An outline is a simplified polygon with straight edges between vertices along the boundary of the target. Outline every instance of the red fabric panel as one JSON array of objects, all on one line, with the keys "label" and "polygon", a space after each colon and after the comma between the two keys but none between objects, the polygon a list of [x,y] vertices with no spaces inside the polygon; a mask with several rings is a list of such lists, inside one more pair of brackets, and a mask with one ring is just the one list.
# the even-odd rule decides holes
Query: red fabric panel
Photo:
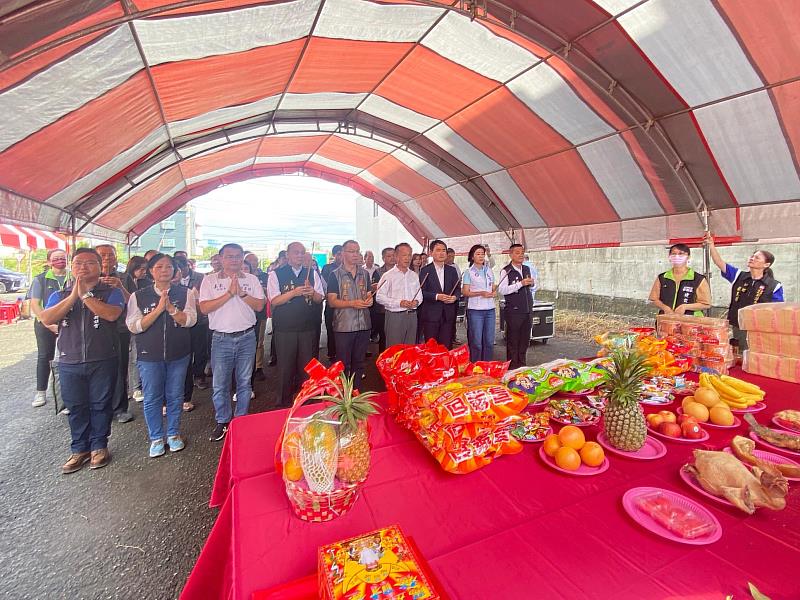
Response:
[{"label": "red fabric panel", "polygon": [[296,93],[331,92],[370,92],[401,59],[414,44],[408,43],[375,42],[321,38],[313,37],[305,51],[299,67],[292,80],[289,91]]},{"label": "red fabric panel", "polygon": [[282,93],[304,44],[304,39],[232,54],[215,56],[194,60],[156,65],[151,71],[168,120],[175,121],[190,118],[219,108],[252,102]]},{"label": "red fabric panel", "polygon": [[[494,34],[498,36],[506,39],[526,49],[539,58],[545,58],[550,55],[550,51],[526,37],[508,29],[503,25],[499,25],[492,22],[482,22],[482,25]],[[442,4],[446,4],[444,1]]]},{"label": "red fabric panel", "polygon": [[452,236],[473,235],[479,233],[475,226],[469,221],[461,210],[442,189],[418,199],[420,206],[424,211],[444,232],[446,236]]},{"label": "red fabric panel", "polygon": [[232,146],[227,147],[218,151],[195,158],[183,161],[180,166],[184,176],[187,180],[195,177],[221,169],[229,165],[237,164],[250,159],[254,160],[255,154],[260,142],[257,138],[250,141]]},{"label": "red fabric panel", "polygon": [[387,155],[384,159],[372,166],[369,170],[372,174],[391,186],[403,192],[412,197],[416,197],[439,190],[439,186],[421,175],[392,156]]},{"label": "red fabric panel", "polygon": [[365,169],[369,167],[387,155],[384,152],[355,143],[346,140],[336,136],[330,136],[327,141],[321,145],[317,153],[327,158],[346,164]]},{"label": "red fabric panel", "polygon": [[[215,1],[204,2],[198,5],[190,6],[159,13],[159,16],[169,16],[211,12],[250,6],[261,5],[273,3],[277,3],[282,0],[219,0]],[[175,4],[175,0],[131,0],[140,11],[156,8],[171,4]]]},{"label": "red fabric panel", "polygon": [[13,146],[0,155],[0,186],[23,191],[26,196],[44,200],[107,162],[122,151],[134,145],[156,128],[163,124],[146,75],[141,71],[123,84]]},{"label": "red fabric panel", "polygon": [[497,83],[446,59],[426,48],[420,46],[414,49],[411,53],[376,90],[377,94],[411,110],[439,119],[446,119],[469,103],[497,87]]},{"label": "red fabric panel", "polygon": [[800,21],[800,3],[782,0],[760,0],[756,6],[749,0],[717,0],[717,4],[722,11],[756,67],[760,72],[767,83],[775,83],[795,77],[800,69],[800,38],[797,34],[797,28]]},{"label": "red fabric panel", "polygon": [[173,166],[145,185],[136,193],[105,214],[96,219],[98,224],[114,229],[120,230],[127,223],[138,215],[145,215],[149,207],[171,189],[184,181],[178,166]]},{"label": "red fabric panel", "polygon": [[447,120],[448,125],[474,146],[505,167],[513,166],[534,158],[568,148],[570,144],[564,138],[511,93],[504,86]]},{"label": "red fabric panel", "polygon": [[509,172],[525,195],[550,227],[577,225],[620,220],[618,216],[575,149],[513,168]]},{"label": "red fabric panel", "polygon": [[28,245],[25,240],[26,236],[20,236],[16,228],[12,228],[6,225],[0,224],[0,246],[3,246],[15,248],[22,248]]},{"label": "red fabric panel", "polygon": [[263,138],[259,147],[257,155],[265,157],[288,156],[294,156],[306,154],[312,154],[317,151],[327,138],[326,136],[290,137],[271,136]]}]

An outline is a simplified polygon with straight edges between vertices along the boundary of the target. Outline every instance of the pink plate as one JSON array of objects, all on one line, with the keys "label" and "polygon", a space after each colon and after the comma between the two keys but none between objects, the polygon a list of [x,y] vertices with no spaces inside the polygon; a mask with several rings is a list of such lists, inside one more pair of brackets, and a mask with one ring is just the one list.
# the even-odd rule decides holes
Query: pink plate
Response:
[{"label": "pink plate", "polygon": [[580,427],[587,427],[599,424],[600,417],[590,421],[586,421],[578,423],[574,423],[568,420],[564,419],[563,420],[552,416],[549,417],[553,421],[563,425],[574,425]]},{"label": "pink plate", "polygon": [[800,456],[800,452],[776,446],[764,440],[754,432],[750,431],[749,437],[758,443],[766,447],[779,452],[790,454],[796,456]]},{"label": "pink plate", "polygon": [[[707,430],[703,429],[704,435],[698,439],[677,438],[665,435],[653,429],[648,425],[648,432],[654,435],[671,442],[683,443],[690,444],[701,443],[708,440],[710,436]],[[703,427],[704,423],[700,426]]]},{"label": "pink plate", "polygon": [[583,464],[575,471],[571,471],[563,469],[556,464],[554,459],[548,456],[544,451],[543,446],[540,446],[539,450],[539,454],[543,461],[551,468],[569,475],[580,476],[588,476],[597,475],[606,471],[609,467],[609,461],[606,457],[600,467],[590,467]]},{"label": "pink plate", "polygon": [[647,397],[644,399],[639,399],[640,404],[650,405],[657,406],[666,406],[671,404],[674,402],[674,398],[665,398],[665,401],[656,400],[652,397]]},{"label": "pink plate", "polygon": [[[720,425],[714,424],[710,422],[699,423],[703,427],[709,427],[719,429],[731,429],[739,427],[741,424],[741,419],[734,415],[734,422],[731,426]],[[678,408],[676,412],[680,415],[684,413],[682,408]]]},{"label": "pink plate", "polygon": [[[800,467],[800,464],[793,460],[787,457],[773,453],[756,449],[752,453],[757,458],[765,462],[776,464],[785,464],[794,465]],[[800,481],[800,477],[785,477],[789,481]],[[722,450],[732,455],[732,451],[730,447],[727,447]]]},{"label": "pink plate", "polygon": [[[685,496],[662,488],[646,487],[637,487],[629,490],[625,493],[622,500],[624,508],[631,518],[646,529],[664,538],[680,543],[695,545],[705,545],[713,543],[719,540],[722,534],[722,528],[719,522],[713,514],[700,504]],[[649,515],[637,508],[635,501],[639,496],[654,492],[659,492],[683,508],[688,509],[715,525],[714,531],[704,536],[693,539],[683,538],[671,532],[660,524]]]},{"label": "pink plate", "polygon": [[739,509],[725,498],[713,495],[708,492],[699,484],[694,476],[685,471],[684,467],[680,467],[680,475],[681,479],[698,492],[703,495],[722,504]]},{"label": "pink plate", "polygon": [[746,413],[754,413],[759,412],[764,410],[768,406],[763,402],[759,402],[754,405],[750,407],[743,409],[739,409],[731,408],[732,412],[741,414]]},{"label": "pink plate", "polygon": [[604,432],[600,432],[597,437],[597,442],[602,446],[611,452],[627,458],[642,460],[654,460],[662,457],[667,453],[667,449],[665,445],[657,439],[649,436],[646,439],[645,445],[638,451],[632,452],[620,450],[614,447],[610,444],[606,435]]},{"label": "pink plate", "polygon": [[778,426],[793,433],[800,433],[800,429],[799,429],[791,422],[776,416],[772,420],[773,424]]}]

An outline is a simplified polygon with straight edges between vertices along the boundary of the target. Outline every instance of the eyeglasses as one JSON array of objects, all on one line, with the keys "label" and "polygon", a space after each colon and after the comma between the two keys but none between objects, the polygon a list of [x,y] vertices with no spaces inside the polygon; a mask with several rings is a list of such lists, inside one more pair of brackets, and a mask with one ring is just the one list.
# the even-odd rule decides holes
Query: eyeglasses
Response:
[{"label": "eyeglasses", "polygon": [[89,267],[92,266],[101,264],[97,261],[73,261],[72,264],[73,268]]}]

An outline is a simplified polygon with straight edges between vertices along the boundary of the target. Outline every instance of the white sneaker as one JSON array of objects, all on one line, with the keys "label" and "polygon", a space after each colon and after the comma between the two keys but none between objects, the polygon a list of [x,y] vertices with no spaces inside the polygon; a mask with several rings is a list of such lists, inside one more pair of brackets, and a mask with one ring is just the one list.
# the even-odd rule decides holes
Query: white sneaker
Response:
[{"label": "white sneaker", "polygon": [[235,392],[232,396],[232,400],[233,402],[237,402],[237,396]]},{"label": "white sneaker", "polygon": [[32,402],[32,407],[38,407],[42,406],[46,404],[46,391],[36,391],[34,399]]},{"label": "white sneaker", "polygon": [[133,393],[132,398],[137,402],[143,402],[144,396],[142,390],[135,390]]},{"label": "white sneaker", "polygon": [[64,407],[58,414],[67,416],[70,415],[70,410],[66,407]]}]

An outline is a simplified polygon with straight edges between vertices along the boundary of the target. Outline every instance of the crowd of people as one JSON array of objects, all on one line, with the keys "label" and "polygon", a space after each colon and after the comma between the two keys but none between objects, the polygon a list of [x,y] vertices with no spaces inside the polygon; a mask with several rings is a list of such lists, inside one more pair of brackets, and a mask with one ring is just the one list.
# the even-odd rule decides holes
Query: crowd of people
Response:
[{"label": "crowd of people", "polygon": [[[471,246],[463,273],[455,263],[455,252],[439,240],[431,241],[423,253],[415,253],[408,242],[382,249],[380,267],[371,251],[362,252],[358,241],[348,240],[332,249],[332,260],[320,267],[301,242],[292,242],[264,272],[257,256],[235,243],[225,244],[210,261],[212,273],[199,274],[185,251],[172,256],[152,250],[129,259],[125,272],[118,271],[115,247],[106,244],[74,251],[68,271],[66,253],[56,249],[47,254],[47,269],[33,281],[30,295],[38,351],[34,407],[45,405],[51,364],[57,365],[59,391],[71,429],[71,455],[62,468],[64,474],[78,471],[88,462],[91,469],[103,468],[112,459],[107,447],[112,421],[126,423],[134,420],[129,401],[142,401],[149,442],[148,455],[153,458],[182,450],[187,444],[181,432],[181,414],[193,410],[193,389],[206,389],[211,376],[215,423],[209,440],[220,441],[226,436],[231,419],[248,413],[255,380],[265,379],[264,366],[277,366],[277,407],[288,407],[305,377],[304,368],[312,358],[319,358],[322,326],[327,330],[327,360],[343,362],[345,373],[360,383],[371,343],[377,343],[379,352],[395,344],[415,344],[431,338],[450,349],[454,346],[459,302],[465,304],[467,339],[471,361],[490,361],[494,355],[498,300],[502,301],[507,359],[512,369],[526,365],[538,275],[520,243],[508,248],[508,263],[497,270],[487,245]],[[672,268],[657,277],[649,298],[662,312],[683,314],[708,309],[712,300],[706,278],[688,267],[689,247],[677,243],[668,250]],[[744,348],[747,342],[735,323],[737,309],[752,303],[783,300],[782,288],[771,272],[774,255],[759,249],[743,271],[724,262],[708,236],[712,259],[733,286],[730,311],[735,337]],[[272,333],[267,361],[267,321],[271,317]]]}]

